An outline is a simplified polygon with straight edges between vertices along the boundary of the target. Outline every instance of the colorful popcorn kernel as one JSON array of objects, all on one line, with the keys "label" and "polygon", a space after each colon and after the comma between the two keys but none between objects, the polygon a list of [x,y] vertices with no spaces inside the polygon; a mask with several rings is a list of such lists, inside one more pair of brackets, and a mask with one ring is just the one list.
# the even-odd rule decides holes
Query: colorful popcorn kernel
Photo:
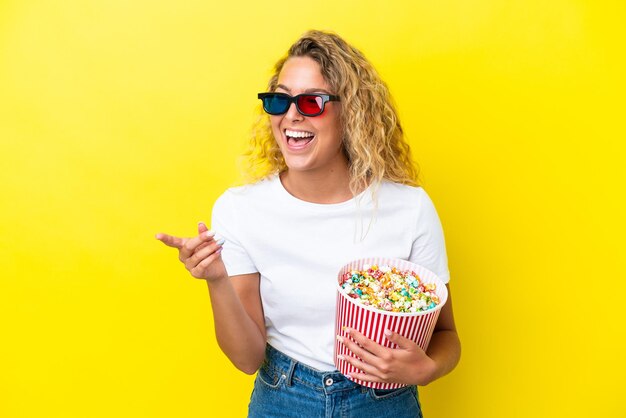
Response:
[{"label": "colorful popcorn kernel", "polygon": [[422,283],[418,275],[412,271],[401,271],[394,267],[371,265],[364,265],[362,270],[353,270],[344,274],[342,278],[341,289],[350,297],[356,301],[365,305],[374,307],[381,310],[393,312],[420,312],[435,308],[440,302],[435,292],[437,286],[433,283]]}]

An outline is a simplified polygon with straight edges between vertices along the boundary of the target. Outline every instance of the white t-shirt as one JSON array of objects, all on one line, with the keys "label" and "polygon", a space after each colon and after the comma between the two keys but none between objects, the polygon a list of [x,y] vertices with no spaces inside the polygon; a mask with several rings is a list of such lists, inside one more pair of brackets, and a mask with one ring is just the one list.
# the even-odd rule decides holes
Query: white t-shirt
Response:
[{"label": "white t-shirt", "polygon": [[317,204],[300,200],[287,192],[278,176],[274,175],[257,183],[229,189],[216,200],[212,214],[212,229],[224,238],[222,257],[229,276],[260,272],[260,290],[269,344],[291,357],[316,369],[324,371],[335,370],[333,355],[337,273],[340,268],[354,259],[370,257],[388,257],[404,259],[426,267],[437,274],[447,284],[449,277],[443,231],[434,206],[425,191],[421,188],[384,181],[377,192],[378,206],[375,219],[371,224],[373,205],[370,188],[360,194],[359,211],[355,199],[335,204]]}]

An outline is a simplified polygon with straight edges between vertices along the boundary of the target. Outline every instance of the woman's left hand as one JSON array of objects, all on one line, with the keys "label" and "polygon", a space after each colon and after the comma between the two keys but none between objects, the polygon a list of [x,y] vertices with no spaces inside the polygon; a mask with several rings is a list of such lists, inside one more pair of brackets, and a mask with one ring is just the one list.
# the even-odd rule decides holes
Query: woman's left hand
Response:
[{"label": "woman's left hand", "polygon": [[351,373],[352,377],[363,381],[374,382],[398,383],[423,386],[431,382],[436,374],[437,364],[414,342],[394,332],[385,331],[385,337],[390,341],[396,344],[399,348],[387,348],[375,342],[353,329],[343,329],[349,337],[337,337],[357,358],[350,356],[341,356],[344,360],[363,372],[361,373]]}]

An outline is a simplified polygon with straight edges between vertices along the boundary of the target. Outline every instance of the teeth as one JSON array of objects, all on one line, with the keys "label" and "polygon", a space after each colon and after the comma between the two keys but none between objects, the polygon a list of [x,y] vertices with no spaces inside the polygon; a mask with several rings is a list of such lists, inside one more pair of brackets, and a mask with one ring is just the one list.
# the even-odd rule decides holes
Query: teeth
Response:
[{"label": "teeth", "polygon": [[285,134],[290,137],[297,138],[305,138],[314,136],[314,133],[303,131],[297,131],[285,130]]}]

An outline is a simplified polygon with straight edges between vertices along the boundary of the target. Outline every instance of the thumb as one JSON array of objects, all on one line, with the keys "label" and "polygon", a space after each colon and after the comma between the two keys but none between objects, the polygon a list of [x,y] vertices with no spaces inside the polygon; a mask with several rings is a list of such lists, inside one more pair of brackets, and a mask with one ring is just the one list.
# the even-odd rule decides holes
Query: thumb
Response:
[{"label": "thumb", "polygon": [[[205,223],[203,222],[199,222],[198,225],[198,235],[200,235],[208,231],[208,229]],[[198,252],[199,251],[209,245],[210,245],[210,242],[206,241],[200,244],[194,251],[194,253]]]},{"label": "thumb", "polygon": [[208,229],[205,223],[203,222],[199,222],[198,225],[198,234],[200,234],[204,232],[208,231]]},{"label": "thumb", "polygon": [[393,332],[388,329],[387,328],[384,332],[385,337],[390,341],[395,344],[400,348],[408,350],[410,349],[414,349],[419,346],[413,341],[395,332]]}]

